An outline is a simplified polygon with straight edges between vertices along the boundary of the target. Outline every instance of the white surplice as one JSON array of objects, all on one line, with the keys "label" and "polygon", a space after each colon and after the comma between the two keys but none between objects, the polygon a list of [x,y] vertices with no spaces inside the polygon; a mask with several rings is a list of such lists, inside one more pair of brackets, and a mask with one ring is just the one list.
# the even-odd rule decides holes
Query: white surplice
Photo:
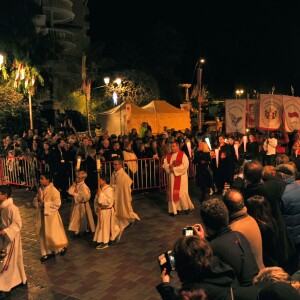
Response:
[{"label": "white surplice", "polygon": [[27,280],[24,267],[23,260],[22,245],[20,232],[22,227],[22,222],[20,214],[18,207],[14,205],[12,198],[9,198],[0,205],[0,229],[5,231],[6,235],[0,235],[0,250],[6,249],[7,253],[6,257],[0,263],[0,291],[8,292],[14,287],[22,283],[25,284]]}]

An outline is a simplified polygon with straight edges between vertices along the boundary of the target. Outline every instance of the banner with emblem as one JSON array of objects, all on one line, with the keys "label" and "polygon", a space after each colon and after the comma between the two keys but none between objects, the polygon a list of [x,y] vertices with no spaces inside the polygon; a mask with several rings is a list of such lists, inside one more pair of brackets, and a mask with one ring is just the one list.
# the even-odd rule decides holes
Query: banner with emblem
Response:
[{"label": "banner with emblem", "polygon": [[247,99],[247,128],[254,128],[258,126],[258,100],[256,99]]},{"label": "banner with emblem", "polygon": [[225,103],[225,111],[226,133],[228,134],[236,132],[237,133],[246,134],[246,103],[247,103],[246,99],[227,99]]},{"label": "banner with emblem", "polygon": [[299,130],[300,128],[300,98],[298,97],[288,96],[284,95],[283,98],[283,108],[284,124],[284,128],[285,132],[291,132],[295,130]]},{"label": "banner with emblem", "polygon": [[259,129],[262,130],[278,130],[280,127],[282,119],[282,95],[268,94],[260,94],[259,105]]}]

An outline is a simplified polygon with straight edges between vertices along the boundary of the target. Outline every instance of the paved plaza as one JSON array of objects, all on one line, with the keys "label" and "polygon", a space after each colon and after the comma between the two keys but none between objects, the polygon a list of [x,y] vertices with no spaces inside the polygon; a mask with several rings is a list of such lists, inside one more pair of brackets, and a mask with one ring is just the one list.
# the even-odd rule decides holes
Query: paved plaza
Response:
[{"label": "paved plaza", "polygon": [[[141,221],[134,226],[125,229],[119,244],[110,247],[102,250],[96,250],[93,241],[93,234],[89,234],[77,239],[72,239],[72,232],[67,232],[69,240],[69,247],[66,256],[59,256],[44,263],[40,262],[40,251],[39,242],[35,233],[35,216],[36,210],[32,206],[32,200],[35,194],[22,188],[13,190],[14,203],[19,207],[23,221],[22,236],[23,249],[25,269],[28,281],[27,285],[14,288],[9,295],[4,296],[0,299],[53,299],[57,300],[66,299],[93,299],[148,300],[161,299],[155,287],[160,281],[160,271],[157,256],[167,250],[171,249],[176,240],[182,233],[182,229],[188,225],[199,222],[199,205],[196,185],[191,180],[190,185],[190,195],[196,208],[188,215],[181,214],[175,217],[168,217],[165,193],[157,190],[144,193],[133,193],[133,210],[140,216]],[[71,202],[63,202],[60,211],[66,230],[69,222]],[[177,286],[181,286],[174,271],[171,281]]]}]

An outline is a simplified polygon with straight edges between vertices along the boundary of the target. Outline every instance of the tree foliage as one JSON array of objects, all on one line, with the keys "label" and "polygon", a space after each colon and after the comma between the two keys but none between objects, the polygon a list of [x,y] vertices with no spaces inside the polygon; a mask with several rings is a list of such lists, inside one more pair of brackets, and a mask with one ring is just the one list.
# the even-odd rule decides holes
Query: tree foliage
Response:
[{"label": "tree foliage", "polygon": [[[0,134],[12,134],[16,133],[21,134],[25,130],[27,131],[29,127],[29,113],[28,102],[24,98],[24,94],[20,93],[14,88],[10,86],[6,86],[0,85]],[[33,110],[33,117],[35,128],[47,128],[47,122],[41,118],[39,106]]]}]

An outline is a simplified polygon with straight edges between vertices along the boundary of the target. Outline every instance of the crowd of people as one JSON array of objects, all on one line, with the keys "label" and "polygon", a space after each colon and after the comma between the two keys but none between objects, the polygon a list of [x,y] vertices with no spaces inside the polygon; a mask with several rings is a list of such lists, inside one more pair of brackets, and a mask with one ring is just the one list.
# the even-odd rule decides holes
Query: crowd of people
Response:
[{"label": "crowd of people", "polygon": [[[300,139],[298,133],[293,134],[293,144],[286,137],[275,136],[273,131],[264,137],[255,132],[242,136],[237,135],[227,136],[219,132],[195,133],[188,129],[184,131],[167,130],[157,136],[153,135],[150,127],[143,123],[139,134],[137,128],[122,136],[110,135],[97,126],[93,136],[77,132],[70,120],[58,130],[48,130],[41,133],[31,129],[21,135],[5,136],[1,151],[2,156],[31,156],[44,166],[39,177],[39,186],[33,203],[37,210],[36,227],[40,242],[42,264],[56,255],[66,255],[69,243],[59,212],[62,199],[72,199],[68,230],[74,233],[72,238],[78,238],[87,232],[91,232],[98,251],[118,243],[125,229],[141,220],[132,207],[131,187],[133,179],[138,170],[135,160],[142,158],[158,159],[167,177],[168,216],[174,217],[182,212],[187,215],[195,208],[189,194],[189,168],[193,165],[195,169],[195,181],[199,189],[200,214],[199,223],[193,226],[194,236],[179,238],[174,247],[175,267],[182,284],[181,295],[176,295],[170,284],[170,276],[164,269],[161,274],[162,284],[157,287],[163,299],[174,299],[190,293],[198,293],[209,299],[250,299],[268,289],[270,284],[257,284],[259,275],[270,268],[277,267],[296,280],[300,278],[297,273],[300,244],[300,204],[299,161]],[[0,186],[0,208],[10,207],[15,218],[3,217],[1,212],[0,234],[6,249],[15,246],[21,258],[22,246],[16,243],[21,227],[21,221],[11,197],[11,190]],[[17,276],[4,272],[0,274],[4,279],[0,290],[8,291],[17,284],[26,282],[24,267],[17,265],[23,260],[13,261],[6,256],[2,261],[3,269],[7,263],[16,263]],[[95,155],[103,162],[111,162],[113,173],[109,174],[99,172]],[[68,166],[69,161],[76,165],[75,182],[70,186],[65,175],[72,171]],[[285,153],[279,153],[280,147],[285,147]],[[295,280],[292,286],[300,289]],[[18,278],[12,282],[11,276]],[[12,227],[14,236],[9,233]]]},{"label": "crowd of people", "polygon": [[[194,235],[179,237],[172,250],[175,262],[175,269],[182,285],[178,293],[170,283],[170,274],[165,267],[161,274],[161,282],[156,288],[163,299],[300,299],[300,273],[299,269],[300,243],[300,187],[298,161],[299,140],[298,133],[295,134],[295,141],[289,149],[287,140],[285,146],[280,144],[272,131],[266,139],[260,142],[251,134],[237,139],[231,136],[218,136],[219,144],[212,152],[204,138],[200,140],[192,158],[196,171],[196,183],[200,188],[200,210],[199,223],[192,226]],[[286,147],[283,154],[278,147]]]}]

